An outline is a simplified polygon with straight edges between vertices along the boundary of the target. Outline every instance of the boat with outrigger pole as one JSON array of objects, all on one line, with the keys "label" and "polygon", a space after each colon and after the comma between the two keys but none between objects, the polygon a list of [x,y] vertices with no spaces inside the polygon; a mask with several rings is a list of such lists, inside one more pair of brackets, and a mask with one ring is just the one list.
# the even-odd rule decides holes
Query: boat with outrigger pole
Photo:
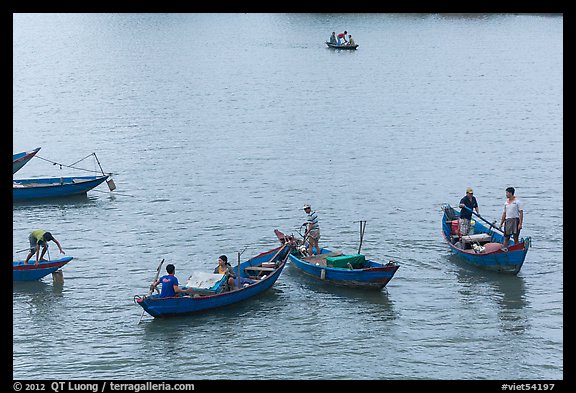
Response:
[{"label": "boat with outrigger pole", "polygon": [[91,154],[69,165],[61,164],[36,155],[35,157],[59,166],[64,167],[80,170],[94,172],[99,172],[75,167],[76,164],[90,157],[94,158],[100,170],[100,174],[89,176],[67,176],[38,178],[18,179],[13,180],[13,202],[30,201],[53,198],[65,198],[74,196],[85,195],[89,191],[101,184],[106,182],[110,191],[116,190],[116,186],[112,178],[112,173],[105,173],[95,152]]}]

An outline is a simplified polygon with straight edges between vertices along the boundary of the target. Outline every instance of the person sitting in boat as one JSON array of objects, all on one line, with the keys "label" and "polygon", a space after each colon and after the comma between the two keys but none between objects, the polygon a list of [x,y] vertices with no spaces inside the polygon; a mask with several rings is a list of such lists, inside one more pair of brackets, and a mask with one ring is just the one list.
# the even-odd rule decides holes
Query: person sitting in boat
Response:
[{"label": "person sitting in boat", "polygon": [[355,45],[355,41],[353,39],[351,35],[347,36],[349,37],[348,44],[346,45],[353,46]]},{"label": "person sitting in boat", "polygon": [[221,255],[218,259],[218,264],[214,270],[214,274],[226,274],[227,278],[225,290],[230,290],[234,288],[234,283],[236,276],[231,266],[228,262],[227,255]]},{"label": "person sitting in boat", "polygon": [[468,235],[470,229],[472,214],[472,209],[475,209],[477,214],[480,215],[478,205],[476,198],[473,195],[473,189],[469,187],[466,190],[466,194],[460,201],[459,207],[461,208],[460,216],[459,221],[459,230],[460,236]]},{"label": "person sitting in boat", "polygon": [[342,40],[347,43],[348,41],[346,39],[346,34],[349,32],[345,31],[343,33],[339,33],[337,36],[337,45],[341,45]]},{"label": "person sitting in boat", "polygon": [[[229,291],[235,289],[236,285],[237,277],[232,267],[229,263],[226,255],[221,255],[218,259],[218,264],[214,270],[213,274],[224,274],[227,276],[227,280],[223,291]],[[251,284],[255,282],[250,279],[243,277],[239,277],[239,283],[241,287],[245,284]]]},{"label": "person sitting in boat", "polygon": [[[25,260],[25,264],[27,264],[32,255],[36,254],[36,260],[35,265],[39,265],[39,261],[45,261],[44,256],[48,248],[48,241],[53,241],[57,245],[59,249],[61,254],[65,254],[65,253],[60,244],[53,236],[51,233],[43,230],[34,230],[29,234],[30,251],[28,255]],[[42,247],[42,251],[40,255],[39,254],[40,247]]]},{"label": "person sitting in boat", "polygon": [[168,297],[174,297],[178,294],[187,293],[191,292],[192,288],[184,290],[179,287],[179,283],[177,278],[175,275],[175,266],[172,264],[168,264],[166,267],[166,271],[168,274],[161,277],[149,287],[152,292],[161,282],[162,284],[161,291],[159,297],[163,298]]},{"label": "person sitting in boat", "polygon": [[332,35],[330,37],[329,42],[332,44],[336,45],[337,43],[336,33],[334,32],[332,32]]}]

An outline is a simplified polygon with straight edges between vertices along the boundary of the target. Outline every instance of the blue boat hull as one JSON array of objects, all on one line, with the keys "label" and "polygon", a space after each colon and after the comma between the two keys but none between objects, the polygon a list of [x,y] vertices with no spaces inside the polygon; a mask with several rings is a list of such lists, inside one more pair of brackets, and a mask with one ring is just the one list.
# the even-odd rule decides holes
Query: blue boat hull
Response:
[{"label": "blue boat hull", "polygon": [[33,149],[35,150],[24,152],[18,153],[13,155],[13,174],[15,173],[22,168],[25,164],[29,162],[40,149],[40,148]]},{"label": "blue boat hull", "polygon": [[13,202],[24,201],[47,198],[61,198],[85,194],[92,189],[104,182],[108,178],[107,174],[102,176],[65,177],[29,179],[13,180]]},{"label": "blue boat hull", "polygon": [[51,273],[52,273],[64,266],[74,258],[72,257],[66,257],[56,260],[39,262],[38,266],[35,266],[35,260],[31,259],[28,264],[24,264],[24,261],[13,261],[13,281],[35,281],[40,279]]},{"label": "blue boat hull", "polygon": [[340,44],[342,45],[333,44],[329,42],[325,42],[326,44],[329,48],[345,50],[356,50],[358,46],[358,44],[352,45]]},{"label": "blue boat hull", "polygon": [[[391,280],[400,266],[394,263],[384,264],[366,260],[368,267],[360,269],[337,268],[312,264],[302,260],[295,255],[291,254],[289,258],[292,265],[309,275],[332,284],[350,287],[362,288],[381,289]],[[327,253],[331,251],[323,248],[320,252]]]},{"label": "blue boat hull", "polygon": [[[531,246],[531,238],[529,237],[520,239],[516,245],[511,237],[506,252],[502,248],[504,237],[496,231],[490,229],[477,221],[473,227],[474,234],[487,234],[491,236],[491,241],[485,245],[485,250],[481,252],[460,247],[458,243],[454,242],[451,229],[451,225],[445,212],[442,219],[442,233],[452,252],[459,256],[468,263],[482,269],[503,273],[517,274],[523,265],[528,251]],[[458,212],[454,213],[459,216]]]},{"label": "blue boat hull", "polygon": [[[141,306],[147,313],[156,318],[192,314],[222,307],[247,300],[266,291],[276,282],[282,271],[286,263],[287,247],[277,256],[276,260],[282,260],[276,269],[264,278],[257,281],[253,284],[234,290],[211,295],[197,296],[188,295],[165,298],[161,298],[157,295],[142,297],[135,297],[135,302]],[[247,267],[259,265],[264,262],[268,262],[282,247],[277,248],[261,254],[247,261],[240,264],[240,277],[248,277],[244,269]],[[234,268],[237,273],[237,267]]]}]

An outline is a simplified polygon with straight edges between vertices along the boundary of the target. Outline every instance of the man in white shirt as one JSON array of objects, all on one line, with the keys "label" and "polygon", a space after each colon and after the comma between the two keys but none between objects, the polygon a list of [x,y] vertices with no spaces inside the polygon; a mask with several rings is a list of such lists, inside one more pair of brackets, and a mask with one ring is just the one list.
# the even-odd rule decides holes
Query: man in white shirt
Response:
[{"label": "man in white shirt", "polygon": [[514,236],[514,242],[518,244],[520,230],[522,229],[523,219],[523,209],[520,201],[514,194],[516,190],[512,187],[508,187],[506,190],[506,196],[507,198],[501,220],[500,229],[504,223],[504,240],[503,247],[506,251],[511,234]]}]

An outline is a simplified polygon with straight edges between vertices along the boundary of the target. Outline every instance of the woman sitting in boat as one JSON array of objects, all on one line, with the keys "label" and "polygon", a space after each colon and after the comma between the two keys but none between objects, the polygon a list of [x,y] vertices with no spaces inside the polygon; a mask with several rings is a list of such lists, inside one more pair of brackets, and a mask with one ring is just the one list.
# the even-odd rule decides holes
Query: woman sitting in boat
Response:
[{"label": "woman sitting in boat", "polygon": [[[228,277],[225,286],[224,291],[227,291],[235,289],[236,283],[236,275],[233,270],[232,266],[228,262],[227,255],[221,255],[218,259],[218,264],[214,270],[213,274],[224,274]],[[240,285],[246,284],[250,284],[254,283],[254,281],[240,276]]]}]

